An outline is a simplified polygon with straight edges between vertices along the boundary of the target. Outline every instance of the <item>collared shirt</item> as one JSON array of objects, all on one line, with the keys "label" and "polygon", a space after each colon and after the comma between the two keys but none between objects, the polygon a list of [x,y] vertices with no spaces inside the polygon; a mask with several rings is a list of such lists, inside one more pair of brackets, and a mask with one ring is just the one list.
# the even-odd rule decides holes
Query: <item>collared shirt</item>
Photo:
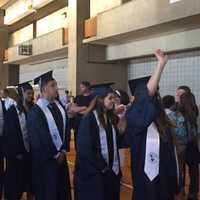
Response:
[{"label": "collared shirt", "polygon": [[16,105],[16,103],[12,98],[8,97],[3,99],[5,102],[5,107],[7,111],[12,105]]}]

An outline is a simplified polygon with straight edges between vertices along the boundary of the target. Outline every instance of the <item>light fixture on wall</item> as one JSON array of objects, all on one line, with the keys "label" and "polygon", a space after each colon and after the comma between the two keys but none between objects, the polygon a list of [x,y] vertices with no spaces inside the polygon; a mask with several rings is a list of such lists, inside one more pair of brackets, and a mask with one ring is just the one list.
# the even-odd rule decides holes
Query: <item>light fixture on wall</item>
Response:
[{"label": "light fixture on wall", "polygon": [[28,10],[35,12],[37,12],[37,11],[34,7],[33,9],[33,5],[31,4],[29,5],[28,6]]},{"label": "light fixture on wall", "polygon": [[62,15],[63,16],[65,17],[63,18],[67,18],[67,12],[63,12]]}]

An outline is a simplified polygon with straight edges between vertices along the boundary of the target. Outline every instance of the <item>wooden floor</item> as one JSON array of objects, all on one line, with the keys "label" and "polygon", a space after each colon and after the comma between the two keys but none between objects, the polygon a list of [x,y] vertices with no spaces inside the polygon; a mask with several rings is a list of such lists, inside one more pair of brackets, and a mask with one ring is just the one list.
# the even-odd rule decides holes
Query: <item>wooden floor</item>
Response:
[{"label": "wooden floor", "polygon": [[[121,200],[131,200],[133,189],[131,179],[130,159],[130,151],[128,150],[123,150],[124,160],[122,160],[122,171],[123,175],[121,183]],[[73,142],[72,140],[71,146],[71,150],[69,154],[68,155],[68,161],[70,169],[71,179],[72,182],[73,178],[73,171],[75,155],[74,146]],[[189,179],[187,175],[186,192],[188,191]],[[186,198],[182,196],[180,196],[176,198],[178,199],[176,200],[186,200]],[[200,196],[199,195],[199,200],[200,200]]]},{"label": "wooden floor", "polygon": [[[125,155],[124,158],[124,167],[122,169],[123,176],[122,180],[121,193],[121,200],[131,200],[132,194],[132,185],[131,181],[130,164],[130,154],[129,150],[126,150],[122,153]],[[74,167],[75,153],[73,139],[71,143],[71,149],[69,154],[68,152],[68,161],[70,172],[71,178],[71,182],[73,185],[73,171]]]},{"label": "wooden floor", "polygon": [[[131,178],[130,161],[130,154],[129,150],[126,150],[122,153],[125,155],[122,170],[123,176],[121,184],[121,200],[131,200],[133,188],[132,187]],[[68,162],[70,171],[70,175],[72,186],[73,184],[73,171],[74,167],[75,153],[73,140],[72,139],[71,146],[71,150],[69,154],[68,152]],[[176,199],[179,200],[186,200],[185,197],[180,196]],[[189,178],[187,176],[186,192],[188,189]],[[23,200],[26,200],[25,194]],[[200,200],[200,196],[199,195],[199,200]]]}]

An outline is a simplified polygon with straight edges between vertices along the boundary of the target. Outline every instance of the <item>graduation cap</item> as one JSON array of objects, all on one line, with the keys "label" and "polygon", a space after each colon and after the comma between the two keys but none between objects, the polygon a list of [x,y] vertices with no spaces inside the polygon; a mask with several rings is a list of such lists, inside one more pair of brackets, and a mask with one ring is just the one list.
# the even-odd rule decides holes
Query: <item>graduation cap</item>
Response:
[{"label": "graduation cap", "polygon": [[17,90],[20,95],[23,95],[24,92],[28,90],[33,90],[33,88],[30,83],[33,81],[29,81],[22,83],[18,84],[17,89]]},{"label": "graduation cap", "polygon": [[148,77],[136,78],[138,79],[129,80],[129,86],[131,93],[133,96],[138,95],[142,92],[143,89],[144,91],[144,88],[147,84],[149,80],[151,77],[152,76],[146,76]]},{"label": "graduation cap", "polygon": [[105,96],[109,93],[113,93],[113,89],[110,87],[115,83],[111,82],[109,83],[104,83],[92,85],[91,88],[93,92],[93,95],[96,96]]},{"label": "graduation cap", "polygon": [[52,69],[51,71],[45,73],[34,79],[34,84],[36,84],[34,85],[39,84],[40,88],[41,88],[45,85],[50,81],[55,80],[52,75],[53,73]]},{"label": "graduation cap", "polygon": [[120,90],[115,90],[115,93],[120,99],[121,104],[128,105],[130,102],[129,96],[126,91]]},{"label": "graduation cap", "polygon": [[28,81],[23,83],[18,84],[18,88],[22,89],[23,91],[30,90],[32,89],[33,91],[33,88],[31,84],[32,81]]}]

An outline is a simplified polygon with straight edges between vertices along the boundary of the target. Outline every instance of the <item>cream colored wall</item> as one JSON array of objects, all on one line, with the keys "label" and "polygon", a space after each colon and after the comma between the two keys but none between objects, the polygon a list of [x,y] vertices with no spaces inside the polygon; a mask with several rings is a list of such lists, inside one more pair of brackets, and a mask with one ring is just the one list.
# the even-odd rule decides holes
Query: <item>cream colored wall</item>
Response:
[{"label": "cream colored wall", "polygon": [[44,6],[49,3],[55,0],[32,0],[32,2],[33,8],[37,9],[43,6]]},{"label": "cream colored wall", "polygon": [[[114,8],[108,11],[102,13],[98,15],[97,20],[97,36],[93,40],[99,40],[104,39],[108,39],[115,36],[119,36],[118,37],[115,42],[118,42],[117,39],[120,39],[120,41],[126,37],[130,40],[132,34],[139,30],[141,31],[144,29],[150,28],[154,26],[163,25],[171,30],[173,29],[177,30],[177,24],[174,23],[175,19],[177,22],[178,20],[188,18],[192,16],[200,16],[200,0],[184,0],[174,3],[170,3],[169,0],[133,0],[126,3],[120,6]],[[184,28],[186,20],[181,22]],[[196,21],[196,26],[200,25]],[[179,29],[180,29],[180,24],[178,25]],[[155,28],[154,32],[156,30],[156,26]]]},{"label": "cream colored wall", "polygon": [[90,17],[93,17],[102,12],[110,9],[120,5],[124,2],[128,1],[129,0],[90,0]]},{"label": "cream colored wall", "polygon": [[31,0],[19,0],[17,1],[6,9],[5,22],[5,24],[9,24],[13,21],[14,21],[18,18],[26,15],[30,13],[30,12],[34,12],[29,9],[29,5],[31,4]]},{"label": "cream colored wall", "polygon": [[49,52],[52,51],[57,50],[61,48],[62,48],[63,44],[63,30],[61,29],[59,29],[50,33],[39,37],[33,40],[33,55],[36,55]]},{"label": "cream colored wall", "polygon": [[[67,7],[64,8],[42,19],[37,22],[37,36],[40,36],[56,30],[65,27],[67,27],[68,23],[68,18],[65,18],[64,15],[61,15],[65,12],[67,12]],[[11,47],[26,41],[33,39],[33,24],[30,25],[25,27],[11,34],[9,38],[9,47]]]},{"label": "cream colored wall", "polygon": [[160,48],[164,50],[169,52],[174,51],[178,51],[196,48],[200,48],[200,29],[192,29],[194,30],[190,30],[171,34],[168,34],[164,35],[137,41],[130,41],[126,43],[114,45],[111,45],[107,47],[107,59],[110,60],[114,60],[125,59],[142,56],[149,55],[153,53],[156,49]]},{"label": "cream colored wall", "polygon": [[32,80],[36,77],[44,73],[50,71],[48,70],[53,70],[53,75],[56,80],[57,80],[60,91],[62,92],[67,89],[69,84],[67,79],[68,67],[68,60],[66,59],[61,59],[57,60],[54,60],[52,61],[35,64],[28,64],[20,65],[20,75],[19,80],[20,78],[20,83],[27,81]]},{"label": "cream colored wall", "polygon": [[65,19],[64,13],[68,11],[67,7],[64,8],[38,21],[37,22],[37,36],[40,36],[47,33],[55,30],[60,28],[67,27],[68,25],[68,15]]},{"label": "cream colored wall", "polygon": [[10,35],[9,40],[9,47],[14,46],[21,43],[32,39],[33,37],[33,24],[30,25],[25,27],[17,31]]},{"label": "cream colored wall", "polygon": [[[32,56],[40,55],[43,54],[54,51],[59,50],[62,48],[63,48],[63,32],[62,28],[57,30],[43,36],[41,36],[33,40],[31,40],[27,42],[24,43],[32,45]],[[26,59],[30,56],[19,55],[19,46],[13,46],[9,48],[8,49],[8,62],[16,62],[23,59]],[[67,55],[67,50],[66,52],[66,57]]]}]

